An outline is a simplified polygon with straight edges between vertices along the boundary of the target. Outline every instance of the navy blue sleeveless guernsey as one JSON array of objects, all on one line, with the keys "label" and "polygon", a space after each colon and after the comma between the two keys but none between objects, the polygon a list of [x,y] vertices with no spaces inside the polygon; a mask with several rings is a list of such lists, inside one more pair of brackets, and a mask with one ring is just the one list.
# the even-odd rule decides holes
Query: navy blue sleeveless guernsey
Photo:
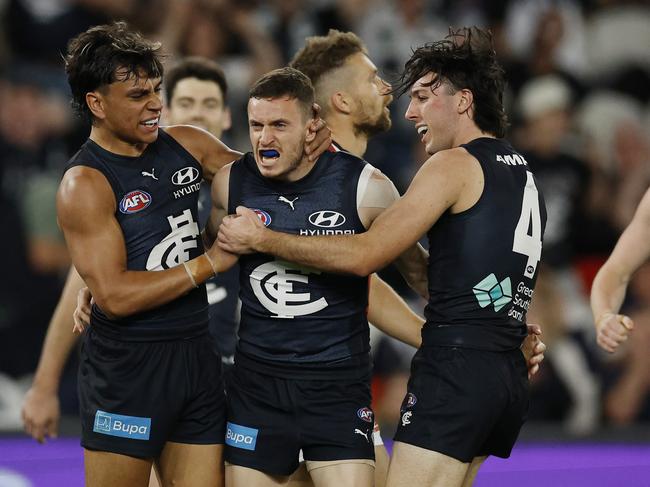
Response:
[{"label": "navy blue sleeveless guernsey", "polygon": [[543,197],[525,160],[504,139],[480,138],[462,146],[480,163],[484,176],[484,188],[481,197],[472,208],[457,214],[445,213],[428,232],[430,258],[428,274],[430,299],[425,309],[426,323],[423,329],[423,346],[431,345],[454,346],[497,351],[504,351],[519,347],[526,334],[526,313],[532,297],[542,248],[542,238],[546,221],[546,211]]},{"label": "navy blue sleeveless guernsey", "polygon": [[[242,306],[236,364],[278,377],[325,379],[366,376],[369,371],[369,330],[367,322],[368,278],[330,274],[283,261],[267,254],[255,253],[240,258],[240,295]],[[333,235],[361,233],[365,230],[357,213],[357,186],[366,162],[346,152],[325,152],[308,174],[297,182],[284,182],[262,177],[252,154],[248,153],[233,164],[230,175],[229,194],[229,213],[234,213],[236,206],[242,205],[253,209],[268,228],[278,231],[302,235]]]},{"label": "navy blue sleeveless guernsey", "polygon": [[[107,151],[89,139],[70,161],[68,167],[85,166],[98,170],[104,175],[112,187],[117,205],[115,215],[123,233],[127,255],[127,269],[134,271],[157,271],[171,268],[200,255],[204,252],[198,222],[197,202],[202,175],[202,168],[196,159],[163,130],[159,130],[158,139],[149,145],[140,157],[121,156]],[[205,285],[201,286],[165,305],[121,319],[109,319],[96,304],[92,309],[91,326],[98,332],[112,338],[133,341],[146,341],[167,340],[196,336],[207,332],[208,312]],[[98,249],[87,249],[91,252],[102,252]]]}]

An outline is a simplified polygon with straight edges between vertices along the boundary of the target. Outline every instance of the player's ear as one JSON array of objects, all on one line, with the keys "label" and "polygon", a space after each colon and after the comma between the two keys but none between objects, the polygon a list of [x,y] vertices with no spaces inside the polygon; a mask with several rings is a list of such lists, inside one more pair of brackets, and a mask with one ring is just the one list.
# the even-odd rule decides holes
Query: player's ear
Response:
[{"label": "player's ear", "polygon": [[473,94],[471,90],[463,89],[458,92],[460,96],[458,100],[458,114],[462,114],[468,111],[472,107],[473,101]]},{"label": "player's ear", "polygon": [[101,94],[97,91],[87,92],[85,98],[86,103],[94,118],[102,120],[102,119],[106,118],[104,107],[104,100]]},{"label": "player's ear", "polygon": [[353,108],[353,102],[350,96],[345,92],[337,91],[330,96],[330,101],[335,110],[348,115],[352,112]]}]

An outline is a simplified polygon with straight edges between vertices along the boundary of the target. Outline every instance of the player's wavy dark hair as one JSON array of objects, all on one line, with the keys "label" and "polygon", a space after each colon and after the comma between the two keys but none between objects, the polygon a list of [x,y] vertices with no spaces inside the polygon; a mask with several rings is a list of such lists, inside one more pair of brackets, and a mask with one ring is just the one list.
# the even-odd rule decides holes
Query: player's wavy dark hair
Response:
[{"label": "player's wavy dark hair", "polygon": [[313,85],[308,77],[302,72],[290,67],[284,67],[272,71],[266,74],[256,81],[249,91],[249,98],[269,99],[273,99],[287,96],[298,100],[302,108],[305,115],[311,115],[315,97]]},{"label": "player's wavy dark hair", "polygon": [[114,23],[92,27],[69,41],[67,53],[64,58],[66,71],[72,94],[72,106],[76,113],[82,117],[92,121],[92,115],[86,102],[86,94],[99,89],[111,83],[141,76],[152,78],[162,77],[163,73],[160,50],[160,43],[147,40],[140,34],[132,29],[124,22],[114,22]]},{"label": "player's wavy dark hair", "polygon": [[417,80],[429,73],[437,75],[430,85],[432,90],[446,81],[453,90],[468,89],[473,93],[474,122],[483,131],[500,138],[505,136],[508,125],[507,117],[503,104],[503,95],[505,86],[504,71],[498,62],[492,41],[491,32],[474,27],[453,31],[443,40],[427,44],[415,50],[406,64],[400,79],[393,90],[400,95],[410,90]]},{"label": "player's wavy dark hair", "polygon": [[216,83],[220,88],[225,104],[228,88],[227,83],[223,69],[216,62],[209,59],[197,56],[191,56],[183,59],[168,69],[165,79],[166,97],[168,106],[170,105],[176,85],[182,80],[188,78],[196,78],[203,81],[210,81]]}]

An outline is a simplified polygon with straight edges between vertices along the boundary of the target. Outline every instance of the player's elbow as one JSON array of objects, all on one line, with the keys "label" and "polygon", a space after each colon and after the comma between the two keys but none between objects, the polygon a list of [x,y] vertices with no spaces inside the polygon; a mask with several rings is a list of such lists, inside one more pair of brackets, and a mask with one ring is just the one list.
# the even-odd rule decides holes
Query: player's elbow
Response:
[{"label": "player's elbow", "polygon": [[112,320],[124,318],[137,312],[128,298],[118,295],[118,293],[105,292],[101,292],[93,296],[97,305],[106,317]]},{"label": "player's elbow", "polygon": [[347,271],[358,277],[366,277],[370,275],[379,269],[372,262],[364,258],[352,259],[347,267]]}]

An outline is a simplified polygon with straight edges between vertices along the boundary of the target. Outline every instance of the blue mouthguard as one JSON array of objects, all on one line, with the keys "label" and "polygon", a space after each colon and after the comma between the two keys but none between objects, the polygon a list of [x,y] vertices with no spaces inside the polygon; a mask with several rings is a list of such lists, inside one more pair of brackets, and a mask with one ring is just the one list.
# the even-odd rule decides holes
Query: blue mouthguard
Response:
[{"label": "blue mouthguard", "polygon": [[263,150],[261,151],[260,151],[262,156],[265,157],[279,157],[279,152],[276,150]]}]

